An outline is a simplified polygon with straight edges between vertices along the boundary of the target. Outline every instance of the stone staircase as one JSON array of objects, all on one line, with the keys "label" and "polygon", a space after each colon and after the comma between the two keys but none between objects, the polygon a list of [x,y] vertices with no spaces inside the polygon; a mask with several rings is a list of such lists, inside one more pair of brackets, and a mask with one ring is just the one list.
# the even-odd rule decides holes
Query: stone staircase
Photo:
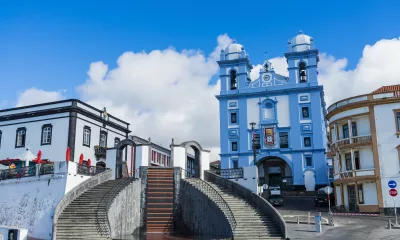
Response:
[{"label": "stone staircase", "polygon": [[[64,210],[58,219],[58,222],[56,228],[56,232],[57,240],[70,239],[108,239],[106,234],[101,234],[101,229],[106,228],[108,231],[108,224],[106,227],[106,219],[107,215],[104,201],[109,201],[110,198],[114,198],[118,193],[122,189],[133,180],[120,179],[118,180],[109,180],[86,191],[68,205]],[[100,215],[102,219],[98,219]]]},{"label": "stone staircase", "polygon": [[[234,228],[234,239],[282,239],[282,234],[280,229],[270,217],[264,214],[251,203],[237,194],[227,189],[221,187],[210,182],[208,182],[208,185],[215,189],[225,201],[228,205],[233,214],[236,222],[236,226]],[[208,194],[206,189],[204,189],[203,184],[198,184],[198,181],[203,181],[196,179],[184,179],[188,182],[210,197],[214,202],[219,202]],[[221,210],[225,207],[220,206]]]},{"label": "stone staircase", "polygon": [[146,213],[145,217],[146,229],[146,233],[173,233],[173,219],[174,197],[174,170],[171,168],[148,168],[147,188]]}]

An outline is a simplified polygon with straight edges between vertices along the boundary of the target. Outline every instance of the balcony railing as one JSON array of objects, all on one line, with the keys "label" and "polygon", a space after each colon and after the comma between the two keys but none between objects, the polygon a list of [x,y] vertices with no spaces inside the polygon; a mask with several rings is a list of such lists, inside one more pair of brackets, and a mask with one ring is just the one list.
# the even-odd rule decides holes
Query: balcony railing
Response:
[{"label": "balcony railing", "polygon": [[103,167],[89,166],[82,164],[77,164],[77,173],[83,175],[89,176],[93,176],[105,171],[107,169]]},{"label": "balcony railing", "polygon": [[371,168],[367,169],[350,170],[339,172],[334,174],[334,180],[344,179],[349,178],[355,177],[370,176],[374,176],[375,172],[374,173],[374,168]]},{"label": "balcony railing", "polygon": [[95,156],[98,159],[102,158],[106,158],[106,148],[104,147],[98,146],[94,146]]},{"label": "balcony railing", "polygon": [[[16,179],[28,177],[33,177],[37,175],[37,169],[38,169],[37,165],[33,165],[33,166],[18,168],[1,170],[0,173],[0,180],[12,179]],[[39,169],[38,176],[43,175],[55,174],[54,173],[54,165],[53,163],[51,164],[40,164]]]},{"label": "balcony railing", "polygon": [[338,150],[338,149],[347,145],[354,144],[368,144],[372,143],[372,138],[370,134],[369,135],[357,136],[356,136],[349,138],[342,139],[335,142],[331,145],[331,150],[334,152]]},{"label": "balcony railing", "polygon": [[218,175],[219,175],[224,178],[228,179],[232,179],[243,178],[243,168],[231,168],[229,169],[221,169],[209,170],[212,172]]}]

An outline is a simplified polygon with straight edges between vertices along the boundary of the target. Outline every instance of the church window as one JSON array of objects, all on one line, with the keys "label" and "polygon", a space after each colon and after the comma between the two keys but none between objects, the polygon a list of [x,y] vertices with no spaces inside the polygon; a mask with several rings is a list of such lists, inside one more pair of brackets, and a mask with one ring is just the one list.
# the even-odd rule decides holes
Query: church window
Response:
[{"label": "church window", "polygon": [[305,157],[306,165],[307,167],[311,167],[312,165],[312,157],[311,156],[307,156]]},{"label": "church window", "polygon": [[307,82],[306,64],[304,62],[300,62],[299,66],[299,70],[300,82],[302,83]]},{"label": "church window", "polygon": [[266,63],[264,67],[266,73],[267,71],[268,73],[269,68],[268,70],[268,64]]},{"label": "church window", "polygon": [[237,143],[238,142],[232,142],[231,145],[232,151],[237,151],[238,150],[237,147],[238,149]]},{"label": "church window", "polygon": [[260,134],[254,134],[254,146],[256,149],[260,149],[261,148],[260,139]]},{"label": "church window", "polygon": [[311,147],[311,137],[304,137],[304,146],[307,147]]},{"label": "church window", "polygon": [[305,118],[309,118],[309,107],[302,107],[302,117]]},{"label": "church window", "polygon": [[288,140],[289,140],[288,136],[288,132],[281,132],[279,133],[280,143],[280,148],[287,148],[289,147],[289,143]]},{"label": "church window", "polygon": [[238,113],[235,112],[231,113],[231,123],[237,123],[237,114]]},{"label": "church window", "polygon": [[237,89],[237,77],[236,70],[231,70],[230,73],[230,89],[233,90]]},{"label": "church window", "polygon": [[273,119],[274,117],[274,104],[272,102],[268,102],[265,104],[264,111],[264,119]]}]

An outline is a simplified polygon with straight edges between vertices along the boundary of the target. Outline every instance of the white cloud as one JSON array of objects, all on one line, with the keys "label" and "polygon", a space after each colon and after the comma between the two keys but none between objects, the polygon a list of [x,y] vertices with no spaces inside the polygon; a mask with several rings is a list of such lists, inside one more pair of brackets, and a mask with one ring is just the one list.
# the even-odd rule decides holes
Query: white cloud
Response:
[{"label": "white cloud", "polygon": [[166,147],[170,144],[171,138],[174,138],[176,143],[191,140],[196,140],[205,148],[211,150],[212,161],[219,159],[219,108],[218,101],[214,96],[220,92],[219,80],[216,85],[208,85],[211,78],[218,73],[218,65],[216,61],[219,57],[220,50],[228,45],[232,40],[226,34],[218,36],[217,46],[208,58],[200,51],[186,50],[179,52],[171,48],[163,50],[156,50],[149,52],[126,52],[119,57],[116,68],[111,69],[103,62],[92,63],[88,72],[88,80],[78,88],[81,98],[89,103],[99,108],[106,106],[110,113],[130,122],[132,134],[146,138],[151,137],[152,141]]},{"label": "white cloud", "polygon": [[220,54],[222,49],[224,49],[230,44],[233,42],[233,38],[232,40],[226,33],[224,34],[222,34],[217,37],[217,41],[218,45],[217,46],[214,50],[210,55],[210,57],[216,61],[220,59]]},{"label": "white cloud", "polygon": [[19,96],[17,102],[16,107],[19,107],[29,105],[38,104],[48,102],[61,100],[65,99],[64,94],[65,91],[47,91],[39,89],[34,88],[30,88],[19,94]]},{"label": "white cloud", "polygon": [[400,68],[398,62],[398,58],[400,55],[400,39],[385,39],[378,41],[373,45],[369,45],[365,46],[362,56],[355,69],[346,70],[347,64],[347,59],[336,59],[332,56],[325,54],[321,54],[321,60],[319,66],[319,80],[324,86],[326,100],[328,105],[341,99],[357,95],[369,93],[382,86],[389,85],[399,84]]},{"label": "white cloud", "polygon": [[[325,99],[328,105],[345,98],[357,95],[369,93],[377,89],[382,86],[389,85],[399,84],[400,68],[398,62],[398,56],[400,56],[400,39],[395,38],[390,40],[384,39],[377,42],[373,45],[369,45],[365,46],[362,56],[355,69],[346,69],[348,62],[346,58],[336,59],[332,56],[325,53],[320,53],[320,61],[318,65],[319,79],[319,83],[324,86],[325,95]],[[282,75],[288,76],[286,59],[283,57],[277,57],[270,60],[276,72]],[[251,75],[251,79],[259,78],[258,72],[262,66],[259,64],[254,66]]]}]

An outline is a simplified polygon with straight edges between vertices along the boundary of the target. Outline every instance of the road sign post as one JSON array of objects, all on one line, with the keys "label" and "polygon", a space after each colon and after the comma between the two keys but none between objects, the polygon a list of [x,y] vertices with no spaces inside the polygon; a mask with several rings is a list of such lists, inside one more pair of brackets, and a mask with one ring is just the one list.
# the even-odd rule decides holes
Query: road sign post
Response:
[{"label": "road sign post", "polygon": [[333,213],[331,211],[330,194],[333,192],[333,188],[329,186],[328,186],[324,188],[325,193],[328,195],[328,199],[329,213],[329,214]]},{"label": "road sign post", "polygon": [[[398,226],[397,213],[396,204],[395,197],[396,197],[398,193],[397,190],[392,188],[392,189],[389,190],[389,195],[393,197],[394,207],[395,218],[396,226]],[[394,186],[398,186],[397,185],[392,179],[391,181],[389,181],[389,187],[391,187],[390,184],[390,182],[393,182],[395,183]]]}]

